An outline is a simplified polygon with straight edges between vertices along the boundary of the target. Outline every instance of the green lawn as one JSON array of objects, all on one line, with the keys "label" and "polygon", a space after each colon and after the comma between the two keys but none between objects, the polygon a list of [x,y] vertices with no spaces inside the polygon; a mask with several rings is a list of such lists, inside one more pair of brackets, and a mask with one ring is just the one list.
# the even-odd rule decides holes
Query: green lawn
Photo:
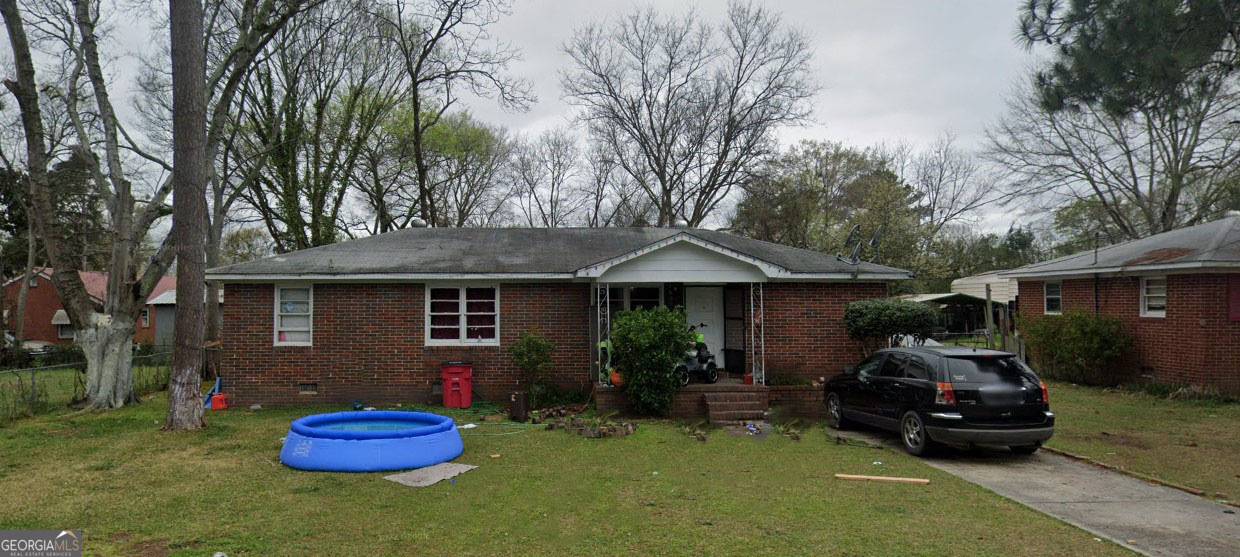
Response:
[{"label": "green lawn", "polygon": [[[165,406],[157,396],[142,406],[71,418],[46,416],[14,422],[0,431],[0,529],[81,528],[89,551],[104,554],[152,553],[227,554],[615,554],[631,552],[669,554],[1122,554],[1120,548],[927,466],[898,452],[832,444],[822,429],[810,430],[800,442],[774,436],[761,441],[714,431],[706,443],[690,439],[672,422],[645,422],[629,438],[590,440],[536,427],[491,422],[465,432],[466,453],[457,461],[481,466],[449,482],[417,490],[386,481],[378,474],[306,473],[280,466],[276,456],[289,421],[312,410],[234,410],[210,414],[211,428],[193,433],[158,432]],[[839,481],[832,478],[834,472],[929,477],[929,486]],[[458,413],[458,422],[477,420],[474,415]]]},{"label": "green lawn", "polygon": [[1048,445],[1129,470],[1179,484],[1204,490],[1213,497],[1240,499],[1240,404],[1163,399],[1153,396],[1052,382],[1048,384],[1052,408],[1056,414],[1056,432]]}]

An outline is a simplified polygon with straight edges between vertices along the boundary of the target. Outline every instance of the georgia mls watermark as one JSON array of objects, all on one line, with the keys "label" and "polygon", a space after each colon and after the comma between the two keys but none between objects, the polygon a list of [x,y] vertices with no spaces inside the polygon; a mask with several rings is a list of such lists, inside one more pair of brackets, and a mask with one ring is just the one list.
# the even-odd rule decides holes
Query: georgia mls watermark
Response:
[{"label": "georgia mls watermark", "polygon": [[0,530],[0,557],[81,557],[81,530]]}]

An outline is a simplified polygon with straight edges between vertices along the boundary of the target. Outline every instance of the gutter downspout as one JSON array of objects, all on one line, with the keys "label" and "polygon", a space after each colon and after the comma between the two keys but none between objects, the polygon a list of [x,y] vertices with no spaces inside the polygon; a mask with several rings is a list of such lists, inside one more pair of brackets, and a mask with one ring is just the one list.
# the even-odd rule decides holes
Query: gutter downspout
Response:
[{"label": "gutter downspout", "polygon": [[[1093,278],[1093,289],[1094,309],[1095,315],[1100,315],[1099,285],[1100,279],[1098,273],[1094,273]],[[1098,247],[1099,235],[1095,231],[1094,238],[1093,263],[1096,267],[1098,260]]]}]

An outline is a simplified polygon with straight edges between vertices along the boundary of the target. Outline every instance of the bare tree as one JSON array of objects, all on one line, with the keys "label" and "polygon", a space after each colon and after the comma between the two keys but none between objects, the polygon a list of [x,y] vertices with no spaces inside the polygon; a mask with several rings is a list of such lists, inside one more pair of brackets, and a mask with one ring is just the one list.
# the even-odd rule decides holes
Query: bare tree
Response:
[{"label": "bare tree", "polygon": [[[203,39],[207,67],[205,79],[208,111],[207,151],[208,155],[209,209],[206,233],[206,259],[208,268],[220,265],[220,243],[225,229],[231,220],[234,205],[242,192],[247,191],[263,166],[270,146],[256,149],[238,138],[243,128],[241,105],[244,101],[254,60],[262,55],[275,36],[288,26],[305,24],[306,19],[294,17],[321,4],[324,0],[285,0],[274,2],[259,0],[204,0],[204,20],[211,22]],[[138,81],[139,93],[134,99],[142,118],[143,146],[125,133],[126,147],[169,173],[173,169],[166,162],[172,149],[170,131],[167,122],[172,118],[171,81],[167,62],[171,54],[167,44],[145,59]],[[219,304],[207,304],[206,309],[206,340],[218,340],[220,328]],[[215,281],[207,285],[208,299],[218,299],[221,285]]]},{"label": "bare tree", "polygon": [[412,124],[407,134],[411,151],[420,217],[433,224],[451,224],[452,218],[438,214],[436,184],[428,136],[441,119],[455,109],[462,89],[480,96],[494,96],[503,107],[524,110],[533,99],[528,81],[511,77],[506,72],[507,66],[519,58],[519,53],[505,44],[492,41],[488,27],[507,11],[507,2],[502,0],[392,0],[375,6],[373,12],[380,22],[379,32],[390,39],[402,60]]},{"label": "bare tree", "polygon": [[896,168],[902,182],[912,187],[919,202],[922,215],[924,246],[928,248],[944,227],[970,218],[980,209],[996,200],[998,196],[993,190],[993,186],[974,155],[959,148],[954,134],[946,132],[919,153],[906,144],[897,144],[893,149],[877,151],[880,157],[889,160],[888,164]]},{"label": "bare tree", "polygon": [[173,111],[173,164],[174,202],[171,237],[174,243],[178,265],[177,308],[175,323],[176,336],[169,381],[169,400],[164,430],[198,429],[205,426],[199,378],[203,362],[203,349],[205,286],[206,186],[207,181],[205,68],[206,64],[203,43],[203,8],[200,0],[171,0],[169,4]]},{"label": "bare tree", "polygon": [[[165,201],[173,189],[172,166],[158,154],[143,148],[131,137],[114,110],[100,44],[100,4],[91,0],[47,0],[27,4],[24,12],[11,0],[0,2],[14,56],[17,78],[5,84],[18,100],[26,146],[26,164],[31,183],[31,203],[41,241],[55,270],[53,281],[75,331],[75,342],[83,348],[87,361],[87,395],[92,409],[113,408],[134,400],[131,366],[133,327],[148,295],[170,266],[176,250],[168,237],[148,255],[145,243],[154,224],[169,213]],[[102,307],[97,307],[77,274],[82,262],[71,253],[72,239],[58,223],[58,207],[48,170],[57,155],[52,149],[58,115],[62,111],[75,140],[70,161],[83,166],[94,195],[106,208],[106,233],[95,239],[108,245],[108,283]],[[298,10],[302,3],[237,0],[239,18],[254,26],[251,33],[239,35],[224,64],[214,67],[207,77],[206,90],[212,92],[206,140],[207,158],[213,159],[223,133],[231,99],[259,49]],[[38,44],[46,47],[54,69],[47,83],[38,82],[24,16],[30,16]]]},{"label": "bare tree", "polygon": [[505,129],[477,122],[465,112],[444,116],[436,126],[437,130],[426,143],[428,159],[432,161],[430,177],[435,193],[431,201],[435,207],[434,214],[440,215],[440,225],[486,227],[504,224],[510,188],[501,183],[502,172],[508,163],[513,150],[512,142]]},{"label": "bare tree", "polygon": [[1209,220],[1223,210],[1223,202],[1236,187],[1240,171],[1240,127],[1234,124],[1240,116],[1240,92],[1233,81],[1207,82],[1192,100],[1182,105],[1142,107],[1127,115],[1111,114],[1101,108],[1080,106],[1051,111],[1042,106],[1028,82],[1015,91],[1009,103],[1008,114],[988,132],[989,158],[1010,174],[1004,190],[1008,201],[1031,201],[1047,208],[1063,205],[1063,200],[1084,200],[1096,202],[1124,239],[1134,239]]},{"label": "bare tree", "polygon": [[[131,368],[132,342],[135,319],[149,293],[170,263],[174,254],[169,243],[164,243],[140,275],[134,255],[153,222],[164,214],[163,201],[169,189],[161,186],[147,203],[137,204],[121,157],[119,124],[111,103],[99,53],[96,29],[98,10],[85,0],[75,0],[72,5],[56,4],[40,20],[51,29],[39,29],[42,34],[56,41],[71,55],[72,65],[66,80],[60,83],[61,97],[66,100],[79,142],[77,148],[90,166],[92,183],[109,208],[112,250],[107,291],[102,309],[96,307],[77,273],[81,263],[66,251],[65,231],[55,225],[51,185],[48,178],[49,153],[31,48],[22,16],[14,0],[2,0],[0,4],[14,56],[17,80],[4,83],[18,100],[26,142],[26,159],[36,223],[50,261],[55,266],[53,280],[75,331],[75,342],[83,348],[87,361],[87,394],[91,408],[116,408],[134,399]],[[93,95],[93,111],[88,113],[78,102],[81,92]],[[96,157],[90,148],[102,143],[103,157]],[[85,75],[89,88],[78,86]]]},{"label": "bare tree", "polygon": [[333,243],[343,234],[344,205],[368,139],[400,103],[406,86],[399,60],[373,31],[377,20],[353,3],[334,3],[304,15],[305,21],[278,34],[244,89],[243,123],[253,177],[241,195],[260,218],[279,251],[284,252]]},{"label": "bare tree", "polygon": [[584,110],[582,116],[595,140],[609,147],[618,162],[657,209],[657,223],[663,226],[682,216],[692,225],[700,225],[743,177],[744,171],[772,147],[771,134],[776,128],[805,122],[810,112],[808,101],[819,89],[810,76],[811,49],[806,35],[783,25],[778,15],[753,3],[730,2],[726,20],[717,27],[709,26],[694,12],[679,18],[663,16],[650,9],[639,10],[611,23],[589,25],[579,30],[564,47],[574,66],[561,74],[561,86],[569,100]]},{"label": "bare tree", "polygon": [[579,163],[580,153],[575,139],[567,129],[557,128],[542,133],[535,137],[519,139],[515,148],[510,168],[518,206],[528,226],[558,227],[568,225],[586,200],[574,183],[579,177]]}]

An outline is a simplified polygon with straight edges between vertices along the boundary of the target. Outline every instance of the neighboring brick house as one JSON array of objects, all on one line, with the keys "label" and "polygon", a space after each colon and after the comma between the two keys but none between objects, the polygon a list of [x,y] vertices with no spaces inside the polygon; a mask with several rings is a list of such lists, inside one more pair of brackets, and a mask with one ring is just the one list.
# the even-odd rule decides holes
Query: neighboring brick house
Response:
[{"label": "neighboring brick house", "polygon": [[778,373],[810,379],[833,375],[856,358],[857,348],[842,330],[843,307],[849,301],[886,296],[889,281],[912,278],[907,271],[749,239],[717,231],[679,228],[525,229],[413,228],[209,270],[207,278],[225,282],[221,368],[225,389],[239,405],[421,401],[433,393],[443,361],[471,360],[475,392],[489,400],[503,400],[522,383],[506,347],[522,333],[537,328],[557,345],[551,382],[582,388],[599,380],[600,366],[594,350],[616,310],[663,305],[685,307],[690,322],[707,324],[700,329],[725,370],[757,377]]},{"label": "neighboring brick house", "polygon": [[[26,346],[32,348],[54,344],[72,344],[74,332],[51,279],[52,272],[51,268],[37,268],[32,276],[27,296],[23,333]],[[5,329],[11,331],[15,329],[16,310],[22,277],[18,276],[4,283],[3,313]],[[136,323],[134,341],[140,343],[153,343],[156,338],[157,318],[155,308],[147,306]],[[88,293],[96,303],[101,305],[106,295],[107,273],[80,270],[79,274]],[[149,298],[153,299],[166,291],[175,289],[176,279],[170,275],[160,279]]]},{"label": "neighboring brick house", "polygon": [[1219,220],[1077,254],[1004,272],[1003,276],[1019,280],[1019,309],[1022,319],[1036,319],[1070,310],[1083,310],[1120,317],[1135,340],[1135,349],[1125,363],[1133,371],[1152,377],[1156,382],[1210,386],[1231,394],[1240,393],[1240,216],[1229,216]]}]

